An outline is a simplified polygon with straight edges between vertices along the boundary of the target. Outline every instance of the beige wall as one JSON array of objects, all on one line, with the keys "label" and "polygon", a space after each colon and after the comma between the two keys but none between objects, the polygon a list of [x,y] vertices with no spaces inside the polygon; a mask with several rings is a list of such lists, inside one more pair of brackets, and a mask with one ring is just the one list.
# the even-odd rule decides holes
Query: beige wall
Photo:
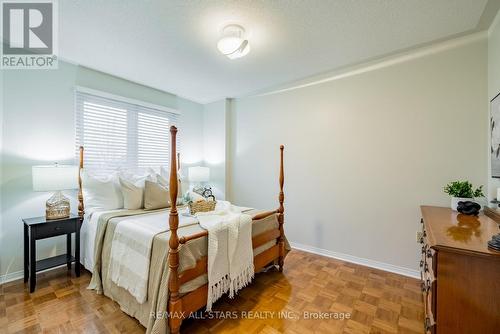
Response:
[{"label": "beige wall", "polygon": [[441,190],[448,181],[467,178],[475,184],[486,184],[487,108],[487,41],[484,33],[439,46],[427,52],[418,52],[387,62],[390,66],[377,65],[375,69],[338,79],[275,94],[234,99],[230,115],[230,169],[232,174],[230,187],[231,199],[238,204],[260,208],[272,208],[277,206],[278,145],[285,144],[285,181],[286,233],[289,239],[297,245],[348,258],[356,258],[401,272],[416,274],[419,252],[416,242],[416,231],[420,229],[419,204],[449,206],[449,199]]}]

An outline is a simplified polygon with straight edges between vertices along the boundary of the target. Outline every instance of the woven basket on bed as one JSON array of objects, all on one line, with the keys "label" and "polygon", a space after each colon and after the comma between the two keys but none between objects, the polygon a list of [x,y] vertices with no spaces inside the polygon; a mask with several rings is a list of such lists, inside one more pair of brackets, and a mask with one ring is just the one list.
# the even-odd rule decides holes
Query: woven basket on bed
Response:
[{"label": "woven basket on bed", "polygon": [[214,211],[216,205],[216,201],[214,200],[201,200],[199,201],[193,202],[189,202],[188,205],[190,212],[191,216],[198,212],[205,212]]}]

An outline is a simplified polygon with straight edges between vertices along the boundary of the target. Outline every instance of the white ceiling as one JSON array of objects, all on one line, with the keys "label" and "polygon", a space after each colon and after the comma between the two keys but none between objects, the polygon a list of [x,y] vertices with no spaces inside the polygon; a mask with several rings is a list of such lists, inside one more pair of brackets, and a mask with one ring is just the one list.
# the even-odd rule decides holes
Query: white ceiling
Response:
[{"label": "white ceiling", "polygon": [[[59,22],[60,40],[59,49],[61,58],[202,103],[210,102],[226,97],[235,97],[345,66],[465,32],[476,28],[488,0],[380,0],[376,1],[358,0],[269,0],[265,1],[205,0],[142,0],[103,0],[68,1],[59,1]],[[228,23],[238,23],[247,29],[252,50],[247,57],[230,61],[217,51],[216,44],[221,28]]]}]

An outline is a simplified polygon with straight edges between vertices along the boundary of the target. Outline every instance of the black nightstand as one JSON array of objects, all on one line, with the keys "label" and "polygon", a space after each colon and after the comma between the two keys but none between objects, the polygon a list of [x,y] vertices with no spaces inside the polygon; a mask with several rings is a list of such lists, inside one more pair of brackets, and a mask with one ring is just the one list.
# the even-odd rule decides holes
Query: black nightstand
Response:
[{"label": "black nightstand", "polygon": [[[71,269],[71,263],[75,261],[75,273],[78,278],[80,275],[80,234],[81,220],[79,216],[72,214],[68,218],[53,220],[47,220],[45,216],[23,219],[24,225],[24,281],[27,282],[29,277],[30,285],[30,292],[35,291],[36,281],[36,272],[62,265],[66,263],[69,270]],[[36,240],[58,236],[67,234],[67,254],[57,256],[36,261]],[[75,256],[71,256],[71,234],[75,232]]]}]

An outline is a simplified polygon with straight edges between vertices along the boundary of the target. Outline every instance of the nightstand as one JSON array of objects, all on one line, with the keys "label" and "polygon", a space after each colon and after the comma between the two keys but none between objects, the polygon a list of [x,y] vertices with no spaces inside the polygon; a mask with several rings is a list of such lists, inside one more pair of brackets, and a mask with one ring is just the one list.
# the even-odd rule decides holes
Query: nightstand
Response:
[{"label": "nightstand", "polygon": [[[79,216],[72,214],[68,218],[51,220],[47,220],[45,216],[23,219],[24,227],[24,281],[27,282],[29,278],[30,293],[35,290],[36,282],[36,272],[62,265],[66,263],[69,271],[71,268],[71,263],[75,261],[75,273],[78,278],[80,275],[80,234],[81,220]],[[36,240],[54,237],[67,234],[67,247],[66,254],[61,255],[36,261]],[[71,234],[75,232],[75,256],[71,256]]]}]

